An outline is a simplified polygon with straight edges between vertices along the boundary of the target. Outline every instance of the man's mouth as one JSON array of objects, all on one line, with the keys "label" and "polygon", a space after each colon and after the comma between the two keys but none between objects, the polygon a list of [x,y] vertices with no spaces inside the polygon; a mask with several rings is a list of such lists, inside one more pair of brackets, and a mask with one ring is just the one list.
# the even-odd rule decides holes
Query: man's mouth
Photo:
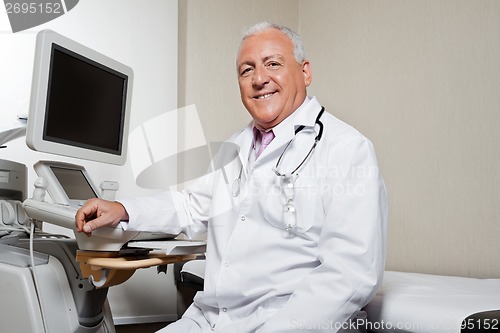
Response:
[{"label": "man's mouth", "polygon": [[258,99],[264,99],[269,97],[275,94],[275,92],[271,92],[273,93],[268,93],[261,95],[256,96],[253,98]]}]

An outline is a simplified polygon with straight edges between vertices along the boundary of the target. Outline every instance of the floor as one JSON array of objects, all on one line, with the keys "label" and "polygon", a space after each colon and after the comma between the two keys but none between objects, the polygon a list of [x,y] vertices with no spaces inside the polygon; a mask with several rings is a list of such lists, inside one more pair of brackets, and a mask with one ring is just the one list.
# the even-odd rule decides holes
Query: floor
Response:
[{"label": "floor", "polygon": [[151,324],[147,324],[125,325],[116,325],[115,328],[116,333],[153,333],[166,326],[169,323],[152,323]]}]

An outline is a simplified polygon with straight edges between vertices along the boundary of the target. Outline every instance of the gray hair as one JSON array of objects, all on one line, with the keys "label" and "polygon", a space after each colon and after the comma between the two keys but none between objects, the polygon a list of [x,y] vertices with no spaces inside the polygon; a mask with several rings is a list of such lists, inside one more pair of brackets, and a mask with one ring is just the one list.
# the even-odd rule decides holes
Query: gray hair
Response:
[{"label": "gray hair", "polygon": [[286,35],[291,41],[293,45],[294,49],[294,56],[297,62],[300,64],[305,60],[305,49],[301,39],[299,35],[287,27],[277,24],[266,21],[262,21],[251,26],[244,32],[241,40],[240,47],[241,49],[241,44],[248,38],[252,36],[265,31],[269,29],[275,29],[280,31]]}]

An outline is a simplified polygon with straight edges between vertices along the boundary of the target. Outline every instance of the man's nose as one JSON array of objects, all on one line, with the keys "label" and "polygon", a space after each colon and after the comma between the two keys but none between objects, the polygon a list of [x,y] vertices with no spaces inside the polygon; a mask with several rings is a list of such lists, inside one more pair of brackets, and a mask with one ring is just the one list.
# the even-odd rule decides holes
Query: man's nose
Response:
[{"label": "man's nose", "polygon": [[258,68],[255,68],[253,77],[252,82],[253,85],[257,87],[260,87],[268,83],[270,79],[268,74],[265,68],[261,68],[257,67]]}]

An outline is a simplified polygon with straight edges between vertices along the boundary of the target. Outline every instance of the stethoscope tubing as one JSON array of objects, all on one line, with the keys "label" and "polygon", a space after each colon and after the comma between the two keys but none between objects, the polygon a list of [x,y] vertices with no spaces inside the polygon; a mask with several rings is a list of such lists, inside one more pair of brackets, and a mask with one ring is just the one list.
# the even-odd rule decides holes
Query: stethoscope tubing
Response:
[{"label": "stethoscope tubing", "polygon": [[[320,119],[325,110],[323,106],[321,110],[316,118],[315,122],[319,127],[318,133],[315,138],[313,145],[306,156],[302,161],[289,175],[295,175],[296,173],[308,159],[314,150],[317,144],[320,140],[322,136],[324,127]],[[298,127],[295,131],[295,136],[288,143],[279,158],[273,170],[277,176],[284,176],[284,174],[280,173],[278,169],[280,162],[288,148],[294,140],[297,134],[302,131],[306,127],[302,125]]]},{"label": "stethoscope tubing", "polygon": [[[315,122],[319,127],[318,133],[315,138],[312,146],[305,158],[301,162],[288,176],[294,176],[298,170],[302,167],[312,154],[315,149],[317,144],[321,139],[323,132],[324,126],[320,119],[324,112],[326,108],[322,107],[316,118]],[[284,176],[287,174],[283,174],[278,171],[279,165],[288,148],[294,140],[297,134],[301,132],[306,126],[302,125],[295,130],[295,134],[293,138],[288,142],[278,159],[276,165],[273,169],[274,173],[278,176]],[[240,192],[241,184],[241,180],[243,165],[242,165],[239,172],[238,178],[233,182],[231,190],[232,196],[235,197],[239,196]]]}]

